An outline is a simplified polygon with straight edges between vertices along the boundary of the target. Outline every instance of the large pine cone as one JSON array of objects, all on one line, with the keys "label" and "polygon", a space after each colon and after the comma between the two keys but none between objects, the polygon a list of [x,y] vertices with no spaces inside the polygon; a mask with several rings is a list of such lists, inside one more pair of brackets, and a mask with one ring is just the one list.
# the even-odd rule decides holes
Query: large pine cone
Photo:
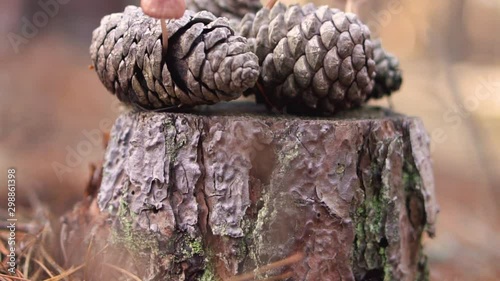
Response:
[{"label": "large pine cone", "polygon": [[374,59],[376,63],[376,69],[375,86],[371,94],[372,98],[380,98],[384,96],[389,96],[395,91],[399,90],[401,86],[402,82],[402,73],[399,67],[399,60],[393,55],[385,51],[382,47],[380,40],[374,40]]},{"label": "large pine cone", "polygon": [[94,67],[104,85],[122,101],[143,109],[163,109],[171,107],[190,106],[214,103],[236,99],[247,89],[253,87],[258,78],[259,68],[257,57],[250,51],[245,38],[235,35],[226,19],[216,17],[208,12],[195,13],[187,11],[181,19],[168,21],[169,46],[166,54],[162,54],[162,33],[159,21],[144,15],[140,7],[128,6],[123,13],[117,13],[104,17],[99,28],[94,31],[90,52]]},{"label": "large pine cone", "polygon": [[271,9],[263,8],[256,14],[247,14],[242,21],[240,27],[240,35],[248,37],[261,64],[260,88],[265,90],[263,94],[272,105],[296,113],[331,113],[362,105],[370,95],[374,87],[375,65],[373,58],[373,48],[368,27],[360,22],[356,15],[323,6],[318,8],[310,3],[302,7],[296,5],[288,7],[280,3]]}]

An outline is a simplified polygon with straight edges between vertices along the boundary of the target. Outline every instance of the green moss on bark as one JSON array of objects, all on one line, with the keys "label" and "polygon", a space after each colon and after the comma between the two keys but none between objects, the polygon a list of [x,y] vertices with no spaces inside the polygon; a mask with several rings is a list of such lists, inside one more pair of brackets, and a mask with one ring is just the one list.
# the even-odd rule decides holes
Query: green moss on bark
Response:
[{"label": "green moss on bark", "polygon": [[117,223],[116,227],[112,227],[111,238],[111,242],[124,247],[131,252],[138,255],[152,253],[155,255],[160,255],[158,239],[155,235],[146,231],[142,231],[137,229],[133,223],[137,221],[135,213],[131,212],[126,201],[122,198],[116,215]]},{"label": "green moss on bark", "polygon": [[203,245],[201,240],[201,236],[196,238],[189,238],[183,239],[184,244],[181,251],[181,255],[179,259],[182,261],[190,259],[196,256],[204,256],[204,252]]},{"label": "green moss on bark", "polygon": [[[411,198],[418,198],[418,200],[423,200],[420,188],[422,183],[420,176],[411,158],[404,163],[402,174],[402,187],[395,187],[382,178],[382,169],[383,165],[379,165],[372,162],[370,177],[367,181],[365,177],[364,198],[356,210],[353,215],[355,224],[355,238],[353,258],[353,266],[359,268],[358,272],[363,272],[377,275],[375,280],[381,280],[388,281],[397,280],[397,274],[394,267],[389,261],[389,255],[387,247],[390,242],[392,244],[397,243],[399,233],[387,233],[386,225],[397,225],[399,218],[392,216],[390,212],[391,207],[394,203],[390,195],[391,189],[396,188],[404,188],[404,195],[406,202]],[[426,261],[424,257],[419,265],[417,280],[428,280],[427,267]],[[355,276],[359,279],[365,278],[362,276]],[[417,229],[417,232],[422,233],[422,231]],[[407,210],[409,216],[411,211]],[[423,257],[423,252],[419,254]]]},{"label": "green moss on bark", "polygon": [[428,259],[424,252],[422,247],[419,254],[420,258],[418,264],[418,270],[416,278],[415,277],[416,281],[429,281],[430,279],[430,270],[428,264]]},{"label": "green moss on bark", "polygon": [[166,118],[164,123],[165,145],[167,159],[170,159],[170,164],[172,165],[175,163],[179,149],[183,147],[187,142],[185,136],[181,139],[177,139],[177,129],[175,123],[175,118]]},{"label": "green moss on bark", "polygon": [[205,270],[203,274],[200,278],[200,281],[219,281],[220,279],[216,276],[215,271],[213,266],[209,263],[209,264],[205,269]]}]

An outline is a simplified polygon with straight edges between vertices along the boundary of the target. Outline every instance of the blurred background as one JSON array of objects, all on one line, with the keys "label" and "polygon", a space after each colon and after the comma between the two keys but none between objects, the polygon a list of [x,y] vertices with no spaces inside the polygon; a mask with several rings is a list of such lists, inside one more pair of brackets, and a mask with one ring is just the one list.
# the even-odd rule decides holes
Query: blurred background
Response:
[{"label": "blurred background", "polygon": [[[400,58],[405,78],[402,89],[389,100],[378,101],[377,105],[392,106],[398,112],[422,118],[431,136],[438,198],[441,208],[435,239],[426,239],[425,247],[430,259],[432,280],[500,280],[500,221],[498,205],[500,198],[500,67],[500,0],[360,0],[355,7],[361,18],[377,37],[381,37],[385,48]],[[57,214],[66,211],[81,198],[89,175],[89,163],[99,163],[103,156],[102,134],[109,131],[119,111],[119,106],[101,84],[93,71],[89,70],[90,60],[88,52],[92,31],[105,14],[122,11],[126,4],[138,5],[138,1],[63,0],[51,1],[59,4],[49,9],[38,1],[16,0],[1,0],[0,5],[0,172],[0,180],[5,183],[7,167],[17,167],[18,183],[18,199],[28,206],[31,199],[37,198]],[[324,0],[312,2],[343,8],[346,2],[342,0]],[[309,1],[284,1],[290,3]],[[3,192],[0,200],[5,201]]]}]

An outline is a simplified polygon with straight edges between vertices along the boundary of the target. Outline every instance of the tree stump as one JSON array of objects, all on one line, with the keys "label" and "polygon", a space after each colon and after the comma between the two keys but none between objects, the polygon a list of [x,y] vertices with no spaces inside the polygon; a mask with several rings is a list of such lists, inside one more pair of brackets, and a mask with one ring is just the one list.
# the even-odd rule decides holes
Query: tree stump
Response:
[{"label": "tree stump", "polygon": [[[113,248],[122,248],[127,254],[113,260],[143,280],[312,280],[426,280],[428,276],[425,256],[422,252],[421,238],[425,230],[432,236],[438,207],[435,198],[428,136],[420,120],[377,108],[365,108],[332,118],[277,116],[255,113],[219,113],[214,109],[191,113],[124,113],[116,121],[106,153],[102,183],[97,199],[98,205],[109,223],[104,225],[110,229],[103,239]],[[74,229],[65,235],[71,240],[88,241],[88,237]]]}]

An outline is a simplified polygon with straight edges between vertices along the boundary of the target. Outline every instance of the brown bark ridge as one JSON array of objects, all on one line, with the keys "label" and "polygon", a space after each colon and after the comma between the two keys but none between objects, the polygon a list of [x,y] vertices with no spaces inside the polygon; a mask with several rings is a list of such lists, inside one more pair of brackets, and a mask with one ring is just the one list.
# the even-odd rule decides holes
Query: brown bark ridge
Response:
[{"label": "brown bark ridge", "polygon": [[[422,252],[421,238],[425,230],[432,236],[438,208],[435,198],[428,137],[421,120],[376,108],[365,108],[332,118],[317,118],[228,113],[220,114],[212,110],[193,113],[125,113],[116,120],[105,158],[103,179],[97,199],[98,206],[108,219],[109,235],[99,241],[109,249],[122,247],[126,254],[117,259],[131,272],[143,280],[371,280],[427,280],[428,276],[425,256]],[[75,231],[64,236],[70,240]]]}]

